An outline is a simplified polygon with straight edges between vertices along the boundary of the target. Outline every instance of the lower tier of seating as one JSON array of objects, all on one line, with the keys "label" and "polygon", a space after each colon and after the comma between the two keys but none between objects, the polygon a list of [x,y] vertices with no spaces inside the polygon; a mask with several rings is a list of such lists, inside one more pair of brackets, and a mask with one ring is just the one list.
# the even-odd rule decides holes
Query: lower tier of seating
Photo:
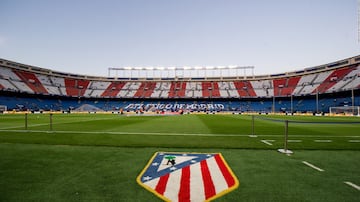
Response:
[{"label": "lower tier of seating", "polygon": [[[181,110],[186,111],[225,111],[248,112],[258,112],[262,113],[277,112],[329,112],[329,107],[340,106],[352,106],[352,100],[355,106],[360,106],[360,89],[352,93],[350,91],[338,93],[304,96],[264,98],[232,99],[113,99],[107,98],[91,99],[55,96],[33,95],[28,95],[16,93],[0,93],[0,105],[6,105],[8,110],[23,111],[27,110],[34,111],[61,111],[85,110],[120,111],[120,110],[127,111],[177,111]],[[355,96],[351,97],[353,93]],[[84,108],[86,106],[91,108]]]}]

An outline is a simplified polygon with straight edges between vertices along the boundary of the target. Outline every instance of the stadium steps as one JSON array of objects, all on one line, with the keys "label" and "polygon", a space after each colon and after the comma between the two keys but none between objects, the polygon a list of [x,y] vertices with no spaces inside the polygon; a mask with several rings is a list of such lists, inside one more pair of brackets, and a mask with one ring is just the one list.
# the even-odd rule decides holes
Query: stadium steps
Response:
[{"label": "stadium steps", "polygon": [[14,84],[10,82],[10,79],[6,78],[2,79],[0,79],[0,82],[3,87],[2,89],[8,90],[12,90],[14,91],[19,89],[14,85]]},{"label": "stadium steps", "polygon": [[15,89],[18,91],[22,91],[23,90],[19,88],[11,79],[7,79],[8,81],[14,88]]},{"label": "stadium steps", "polygon": [[64,96],[64,95],[61,90],[59,86],[57,88],[59,92],[59,95]]}]

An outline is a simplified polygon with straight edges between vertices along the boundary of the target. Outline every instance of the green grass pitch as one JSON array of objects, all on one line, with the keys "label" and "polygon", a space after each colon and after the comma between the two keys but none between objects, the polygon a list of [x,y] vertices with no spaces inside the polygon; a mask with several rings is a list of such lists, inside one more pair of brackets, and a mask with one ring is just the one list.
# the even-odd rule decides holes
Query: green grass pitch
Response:
[{"label": "green grass pitch", "polygon": [[[360,191],[356,187],[360,185],[360,117],[256,116],[254,120],[254,132],[252,128],[252,116],[244,115],[204,115],[160,116],[130,116],[110,114],[53,114],[51,127],[49,114],[29,114],[26,130],[24,115],[1,114],[0,122],[0,201],[161,201],[136,183],[136,178],[155,151],[204,152],[221,152],[240,182],[239,188],[215,201],[359,201]],[[288,135],[288,148],[295,153],[289,156],[280,153],[276,150],[284,147],[285,120],[289,120]],[[321,172],[303,162],[309,163],[317,168],[322,168]],[[355,187],[344,183],[351,182]]]}]

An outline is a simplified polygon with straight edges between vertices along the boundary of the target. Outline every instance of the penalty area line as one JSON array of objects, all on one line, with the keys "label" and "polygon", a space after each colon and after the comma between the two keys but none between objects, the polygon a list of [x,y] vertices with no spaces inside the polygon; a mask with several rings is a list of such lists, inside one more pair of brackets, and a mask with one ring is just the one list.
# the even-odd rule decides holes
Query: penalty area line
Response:
[{"label": "penalty area line", "polygon": [[324,170],[316,166],[305,161],[302,161],[302,163],[320,172],[323,172]]},{"label": "penalty area line", "polygon": [[344,182],[344,183],[358,190],[359,192],[360,190],[360,186],[357,185],[351,182],[347,181]]}]

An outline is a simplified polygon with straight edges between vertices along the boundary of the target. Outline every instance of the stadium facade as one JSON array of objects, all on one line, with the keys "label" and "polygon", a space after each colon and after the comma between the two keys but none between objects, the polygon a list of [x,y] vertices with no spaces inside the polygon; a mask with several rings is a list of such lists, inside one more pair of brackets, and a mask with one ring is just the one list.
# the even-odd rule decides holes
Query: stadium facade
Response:
[{"label": "stadium facade", "polygon": [[121,110],[126,111],[168,111],[209,112],[230,111],[236,113],[245,112],[268,113],[327,113],[330,107],[343,106],[360,106],[360,55],[350,58],[298,71],[269,75],[232,76],[228,75],[217,77],[213,76],[209,77],[153,77],[158,74],[146,77],[100,77],[59,72],[49,69],[37,67],[3,59],[0,59],[0,105],[6,106],[8,111],[59,111],[70,112],[75,110],[86,111],[100,111],[117,112]]}]

